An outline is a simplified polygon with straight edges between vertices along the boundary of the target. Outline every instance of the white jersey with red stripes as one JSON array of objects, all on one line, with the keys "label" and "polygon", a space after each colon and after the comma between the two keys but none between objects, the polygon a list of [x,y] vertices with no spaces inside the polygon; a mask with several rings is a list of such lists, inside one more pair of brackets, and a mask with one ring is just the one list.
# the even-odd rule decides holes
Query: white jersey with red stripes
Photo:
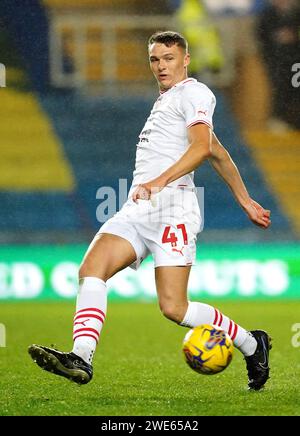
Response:
[{"label": "white jersey with red stripes", "polygon": [[[161,94],[156,101],[146,122],[139,136],[139,141],[137,145],[135,168],[133,175],[133,182],[129,193],[129,197],[138,184],[147,182],[158,176],[169,167],[175,163],[184,153],[187,149],[188,145],[188,140],[187,129],[193,125],[199,123],[204,123],[213,129],[213,125],[212,118],[216,103],[216,98],[210,89],[204,84],[199,82],[193,78],[187,78]],[[183,186],[194,187],[194,173],[192,172],[169,184],[169,186]]]}]

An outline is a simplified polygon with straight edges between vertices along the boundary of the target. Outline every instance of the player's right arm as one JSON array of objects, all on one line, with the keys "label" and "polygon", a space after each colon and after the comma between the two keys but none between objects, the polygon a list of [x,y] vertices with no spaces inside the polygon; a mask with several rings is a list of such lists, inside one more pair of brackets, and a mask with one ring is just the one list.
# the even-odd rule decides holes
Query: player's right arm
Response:
[{"label": "player's right arm", "polygon": [[212,137],[211,157],[210,155],[209,161],[214,169],[228,185],[237,201],[249,218],[254,224],[267,229],[271,223],[270,218],[270,210],[265,209],[250,197],[248,192],[237,167],[231,157],[229,153],[220,142],[213,132]]},{"label": "player's right arm", "polygon": [[152,192],[156,193],[162,190],[166,186],[172,182],[193,171],[201,165],[211,154],[211,140],[212,132],[210,127],[203,123],[199,123],[190,127],[188,130],[188,138],[189,144],[184,154],[175,163],[154,179],[138,185],[132,196],[134,203],[139,199],[143,199],[150,200]]}]

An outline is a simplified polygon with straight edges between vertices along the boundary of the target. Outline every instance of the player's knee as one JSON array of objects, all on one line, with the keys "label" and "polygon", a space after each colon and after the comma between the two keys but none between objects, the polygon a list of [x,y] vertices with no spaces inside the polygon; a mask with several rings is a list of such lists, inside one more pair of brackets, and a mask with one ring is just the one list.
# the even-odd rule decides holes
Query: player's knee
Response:
[{"label": "player's knee", "polygon": [[78,271],[79,278],[90,277],[96,277],[101,279],[105,281],[109,278],[105,272],[103,268],[96,263],[90,260],[84,260],[81,264],[79,268],[79,273]]},{"label": "player's knee", "polygon": [[183,309],[180,305],[175,302],[171,301],[166,301],[168,302],[160,302],[160,309],[163,315],[170,320],[175,321],[173,322],[180,323],[182,320],[184,315],[183,313]]},{"label": "player's knee", "polygon": [[79,279],[82,278],[91,276],[89,274],[90,269],[86,262],[82,262],[79,268],[78,275],[79,275]]}]

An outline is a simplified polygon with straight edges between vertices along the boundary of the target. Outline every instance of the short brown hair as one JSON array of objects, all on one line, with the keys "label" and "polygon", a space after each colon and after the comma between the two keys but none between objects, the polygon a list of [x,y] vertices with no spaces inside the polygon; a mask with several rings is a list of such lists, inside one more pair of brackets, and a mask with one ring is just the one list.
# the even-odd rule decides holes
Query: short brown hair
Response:
[{"label": "short brown hair", "polygon": [[182,48],[186,51],[188,50],[188,44],[186,40],[180,33],[172,31],[157,31],[159,32],[155,32],[149,39],[148,42],[148,46],[149,46],[154,43],[160,43],[165,45],[168,47],[172,46],[175,44]]}]

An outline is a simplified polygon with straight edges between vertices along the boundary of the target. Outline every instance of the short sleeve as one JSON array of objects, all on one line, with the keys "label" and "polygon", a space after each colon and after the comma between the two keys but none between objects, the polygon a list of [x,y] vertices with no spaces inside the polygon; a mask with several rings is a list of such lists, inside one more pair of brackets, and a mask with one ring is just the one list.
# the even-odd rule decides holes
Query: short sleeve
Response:
[{"label": "short sleeve", "polygon": [[216,99],[214,95],[210,89],[206,85],[198,84],[186,84],[182,91],[181,100],[181,106],[182,112],[186,122],[186,127],[188,128],[195,124],[202,123],[207,124],[213,130],[213,115],[216,103]]}]

